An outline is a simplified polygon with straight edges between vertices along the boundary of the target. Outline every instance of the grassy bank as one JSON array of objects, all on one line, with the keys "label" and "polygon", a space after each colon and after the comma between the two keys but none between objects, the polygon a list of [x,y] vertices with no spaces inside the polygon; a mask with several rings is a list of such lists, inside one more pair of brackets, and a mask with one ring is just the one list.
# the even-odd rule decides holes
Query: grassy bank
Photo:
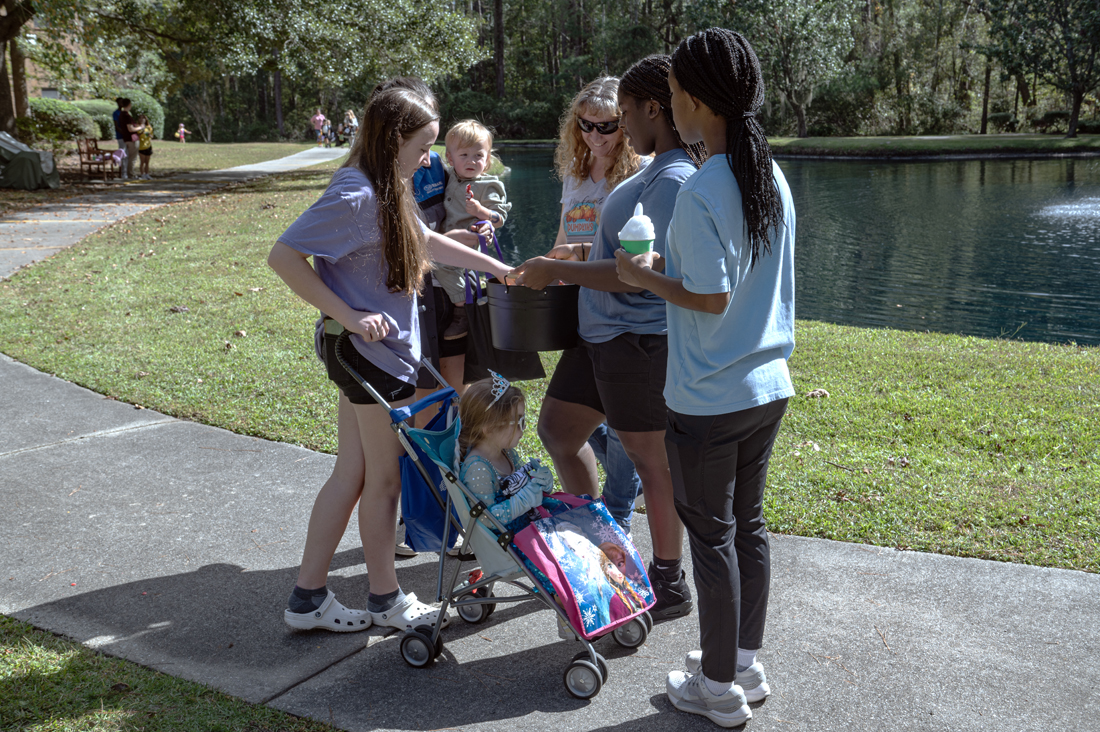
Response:
[{"label": "grassy bank", "polygon": [[994,134],[982,135],[865,137],[768,138],[775,155],[866,157],[1017,156],[1044,156],[1059,155],[1100,154],[1100,135],[1081,135],[1071,140],[1063,136],[1030,134]]},{"label": "grassy bank", "polygon": [[[794,397],[776,449],[766,509],[774,531],[1096,572],[1100,570],[1100,368],[1100,349],[854,328],[799,321],[797,349],[790,363],[798,394],[826,388],[829,398]],[[326,185],[332,164],[195,199],[129,219],[89,237],[80,246],[22,272],[0,286],[0,352],[115,398],[239,432],[331,451],[335,448],[334,393],[313,357],[308,332],[314,316],[263,264],[272,242]],[[546,383],[527,384],[535,410]],[[531,431],[525,449],[546,459]]]},{"label": "grassy bank", "polygon": [[255,706],[196,683],[178,679],[120,659],[110,657],[6,617],[0,616],[0,719],[4,730],[21,730],[78,732],[88,730],[198,730],[227,732],[234,730],[296,732],[320,732],[333,729],[327,725],[299,719],[263,706]]}]

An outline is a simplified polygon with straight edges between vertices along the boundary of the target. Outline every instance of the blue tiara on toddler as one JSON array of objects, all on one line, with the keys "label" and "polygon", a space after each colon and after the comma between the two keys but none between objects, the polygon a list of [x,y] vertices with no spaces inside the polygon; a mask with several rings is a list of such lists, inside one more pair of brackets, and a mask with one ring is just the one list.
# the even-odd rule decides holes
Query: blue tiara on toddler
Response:
[{"label": "blue tiara on toddler", "polygon": [[491,391],[493,398],[492,404],[495,404],[504,394],[510,386],[510,382],[499,374],[493,371],[489,370],[493,380],[493,385]]}]

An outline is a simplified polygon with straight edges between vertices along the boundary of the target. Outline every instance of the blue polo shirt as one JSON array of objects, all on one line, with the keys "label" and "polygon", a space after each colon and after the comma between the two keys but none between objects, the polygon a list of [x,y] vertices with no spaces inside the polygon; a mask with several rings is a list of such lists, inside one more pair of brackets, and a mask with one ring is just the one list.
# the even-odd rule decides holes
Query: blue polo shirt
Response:
[{"label": "blue polo shirt", "polygon": [[[666,234],[680,186],[697,170],[688,155],[680,148],[659,155],[646,167],[621,183],[610,193],[604,202],[589,259],[594,260],[613,259],[615,250],[620,248],[618,233],[632,216],[637,203],[642,203],[644,213],[653,221],[655,232],[654,250],[664,256]],[[637,293],[614,293],[581,288],[579,300],[579,334],[584,340],[594,343],[606,342],[624,333],[661,334],[666,332],[665,301],[648,291]]]},{"label": "blue polo shirt", "polygon": [[744,410],[794,395],[786,360],[794,349],[794,264],[795,214],[789,187],[779,167],[773,161],[773,175],[783,203],[783,226],[771,232],[771,254],[762,249],[753,269],[743,214],[741,192],[724,155],[715,155],[680,188],[667,238],[666,275],[682,279],[686,290],[700,294],[731,293],[730,302],[722,314],[710,314],[667,304],[669,347],[665,397],[669,410],[688,415],[718,415]]}]

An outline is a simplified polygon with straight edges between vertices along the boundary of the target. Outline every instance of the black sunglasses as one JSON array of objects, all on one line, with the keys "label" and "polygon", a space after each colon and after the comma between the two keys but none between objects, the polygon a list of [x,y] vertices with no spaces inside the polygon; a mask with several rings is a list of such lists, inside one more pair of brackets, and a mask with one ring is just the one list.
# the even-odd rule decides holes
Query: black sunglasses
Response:
[{"label": "black sunglasses", "polygon": [[605,135],[610,135],[617,131],[619,126],[619,120],[614,120],[602,122],[592,122],[578,116],[578,124],[583,133],[589,133],[595,130],[599,133]]}]

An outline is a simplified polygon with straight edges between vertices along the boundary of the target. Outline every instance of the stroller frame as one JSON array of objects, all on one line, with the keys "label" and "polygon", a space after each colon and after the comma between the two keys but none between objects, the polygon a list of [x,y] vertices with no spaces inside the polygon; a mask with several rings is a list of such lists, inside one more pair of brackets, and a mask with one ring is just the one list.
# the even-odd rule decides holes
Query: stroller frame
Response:
[{"label": "stroller frame", "polygon": [[[497,605],[537,599],[554,611],[560,623],[572,630],[566,610],[541,588],[539,581],[525,564],[519,551],[512,543],[513,535],[459,479],[451,465],[435,460],[444,482],[463,496],[469,518],[464,526],[452,510],[455,506],[451,490],[445,489],[445,501],[410,441],[414,428],[408,423],[412,416],[432,405],[452,400],[452,409],[460,398],[428,360],[421,363],[444,388],[405,407],[394,408],[344,359],[343,352],[350,335],[346,330],[337,340],[335,351],[338,362],[391,416],[391,426],[403,448],[410,457],[448,519],[444,525],[437,577],[436,600],[441,603],[436,623],[424,624],[405,632],[400,647],[405,662],[418,669],[430,666],[443,650],[441,621],[449,607],[454,607],[463,620],[475,624],[486,621]],[[564,671],[563,680],[568,692],[576,698],[587,699],[596,696],[608,678],[608,667],[605,658],[597,652],[592,642],[574,631],[574,637],[583,644],[585,650],[575,655]],[[455,592],[462,563],[477,559],[469,550],[478,522],[497,535],[494,541],[511,559],[517,569],[505,575],[494,573],[463,583]],[[642,645],[652,627],[652,620],[647,612],[627,624],[609,632],[621,646],[632,648]],[[462,540],[457,557],[450,572],[449,588],[445,593],[443,581],[448,556],[446,551],[452,528]],[[497,597],[491,591],[499,581],[522,590],[522,595]]]}]

